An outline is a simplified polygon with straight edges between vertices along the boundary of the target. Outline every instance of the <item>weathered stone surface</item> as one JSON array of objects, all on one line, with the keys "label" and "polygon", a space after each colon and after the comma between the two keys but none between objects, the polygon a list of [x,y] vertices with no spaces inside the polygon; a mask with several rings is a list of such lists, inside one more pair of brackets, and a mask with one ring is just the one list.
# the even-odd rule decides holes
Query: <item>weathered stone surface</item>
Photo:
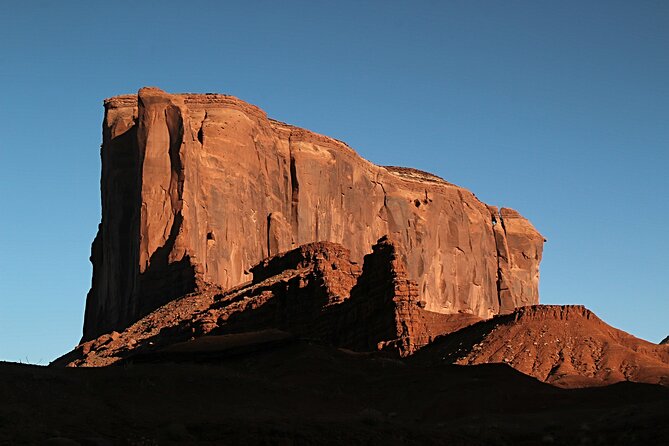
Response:
[{"label": "weathered stone surface", "polygon": [[384,235],[372,248],[372,253],[365,256],[362,273],[354,286],[350,291],[350,297],[344,304],[330,308],[330,313],[324,314],[322,318],[325,329],[319,337],[331,343],[360,351],[384,350],[397,353],[401,356],[408,356],[429,343],[437,336],[448,333],[478,321],[477,317],[470,314],[445,314],[433,312],[424,309],[425,303],[421,298],[417,284],[409,278],[404,264],[395,242]]},{"label": "weathered stone surface", "polygon": [[443,314],[425,310],[417,285],[408,276],[396,242],[384,235],[372,248],[361,267],[350,259],[350,251],[339,244],[328,242],[311,243],[267,259],[252,268],[253,281],[226,291],[213,288],[169,302],[119,333],[104,334],[79,346],[72,352],[55,361],[54,365],[85,366],[103,366],[118,362],[223,361],[242,352],[259,352],[301,338],[361,352],[385,351],[408,359],[408,363],[432,366],[443,364],[469,365],[503,363],[547,383],[566,388],[607,385],[622,381],[635,381],[669,386],[669,345],[657,345],[634,337],[608,325],[583,306],[526,306],[484,321],[471,314]]},{"label": "weathered stone surface", "polygon": [[[386,351],[403,356],[408,356],[437,337],[481,320],[472,314],[443,314],[425,310],[416,283],[409,279],[396,245],[387,237],[383,237],[365,257],[363,267],[350,260],[350,251],[339,244],[328,242],[314,242],[265,260],[252,268],[253,281],[224,292],[216,288],[209,288],[203,293],[189,295],[169,302],[133,324],[121,333],[103,334],[94,340],[85,342],[72,352],[55,362],[60,365],[89,366],[109,365],[121,359],[135,358],[139,355],[165,355],[166,347],[196,338],[247,333],[264,333],[275,330],[358,351]],[[228,341],[217,342],[222,346]]]},{"label": "weathered stone surface", "polygon": [[435,176],[411,169],[377,166],[361,158],[344,143],[267,118],[261,110],[234,97],[222,95],[171,95],[154,88],[143,88],[137,94],[106,99],[102,152],[102,221],[92,249],[93,281],[87,300],[83,340],[92,339],[105,332],[122,329],[168,301],[211,284],[228,289],[251,280],[249,268],[265,258],[310,242],[327,241],[339,243],[350,250],[352,259],[360,263],[374,241],[387,234],[397,241],[398,256],[402,259],[408,279],[415,283],[425,310],[447,314],[467,313],[484,318],[538,301],[538,269],[544,240],[528,221],[510,209],[497,210],[480,202],[472,193]]},{"label": "weathered stone surface", "polygon": [[622,381],[635,381],[669,386],[669,346],[650,343],[608,325],[583,306],[571,305],[540,305],[522,307],[507,315],[501,315],[469,326],[457,332],[436,339],[431,345],[420,351],[412,358],[415,362],[426,364],[451,363],[462,365],[471,365],[489,363],[504,363],[538,379],[562,387],[585,387],[610,384]]}]

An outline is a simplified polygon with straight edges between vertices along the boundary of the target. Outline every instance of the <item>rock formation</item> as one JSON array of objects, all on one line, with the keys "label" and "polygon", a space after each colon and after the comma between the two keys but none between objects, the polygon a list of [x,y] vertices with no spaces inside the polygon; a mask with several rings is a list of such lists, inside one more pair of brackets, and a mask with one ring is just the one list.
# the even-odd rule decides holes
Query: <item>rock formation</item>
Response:
[{"label": "rock formation", "polygon": [[430,345],[416,354],[412,360],[422,364],[451,363],[465,365],[489,363],[505,363],[524,373],[546,382],[563,387],[583,387],[610,384],[621,381],[635,381],[669,386],[669,346],[654,344],[637,338],[608,325],[583,306],[557,306],[541,305],[520,308],[511,314],[499,316],[472,325],[452,334],[438,338]]},{"label": "rock formation", "polygon": [[105,366],[121,361],[140,362],[222,362],[241,354],[250,355],[301,339],[362,352],[387,352],[393,356],[407,357],[406,364],[431,367],[446,364],[471,365],[496,363],[504,364],[547,383],[566,388],[598,386],[630,381],[669,386],[669,345],[657,345],[634,337],[608,325],[583,306],[529,306],[483,321],[470,314],[443,314],[425,310],[415,283],[409,279],[395,244],[384,236],[365,257],[362,268],[350,259],[350,252],[340,245],[328,242],[311,243],[265,260],[251,269],[253,281],[226,291],[213,287],[169,302],[121,332],[112,332],[80,345],[73,351],[53,363],[62,366]]},{"label": "rock formation", "polygon": [[660,343],[661,344],[669,344],[669,336],[667,336],[667,337],[663,339]]},{"label": "rock formation", "polygon": [[407,168],[377,166],[361,158],[344,143],[267,118],[260,109],[227,95],[173,95],[147,87],[136,94],[106,100],[102,153],[102,221],[92,249],[93,281],[87,300],[83,342],[53,365],[100,366],[126,361],[139,362],[218,360],[297,342],[308,342],[405,359],[405,363],[422,365],[503,363],[540,380],[567,388],[635,381],[669,386],[669,346],[649,343],[610,327],[582,306],[538,306],[538,271],[544,239],[516,210],[485,205],[470,192],[427,173]]},{"label": "rock formation", "polygon": [[121,330],[162,305],[188,293],[215,288],[227,290],[251,281],[250,268],[264,259],[308,243],[324,241],[339,243],[349,250],[352,261],[360,263],[375,241],[386,234],[396,241],[396,257],[401,259],[410,290],[407,297],[422,302],[422,309],[441,314],[465,313],[482,318],[512,311],[515,307],[538,303],[538,283],[543,237],[516,211],[484,205],[472,193],[435,176],[411,169],[377,166],[361,158],[345,143],[270,119],[261,110],[234,97],[222,95],[172,95],[154,88],[142,88],[138,94],[106,99],[102,149],[102,220],[92,248],[93,282],[87,299],[83,338],[88,341],[113,330]]},{"label": "rock formation", "polygon": [[424,310],[425,303],[419,299],[417,284],[408,278],[395,244],[387,237],[383,237],[365,257],[362,268],[350,259],[350,250],[332,242],[315,242],[266,259],[250,269],[254,279],[250,282],[226,291],[213,287],[169,302],[141,319],[120,333],[115,331],[84,343],[72,352],[56,361],[60,365],[83,366],[103,366],[140,355],[162,355],[166,348],[188,340],[243,334],[283,332],[358,351],[386,351],[403,356],[410,355],[439,335],[459,329],[481,319],[469,314],[444,314]]}]

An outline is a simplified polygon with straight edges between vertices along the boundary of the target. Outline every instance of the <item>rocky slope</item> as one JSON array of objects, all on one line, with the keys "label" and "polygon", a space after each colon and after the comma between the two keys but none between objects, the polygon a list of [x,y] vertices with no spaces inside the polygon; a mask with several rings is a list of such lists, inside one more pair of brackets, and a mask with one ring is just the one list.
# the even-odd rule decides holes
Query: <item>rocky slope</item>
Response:
[{"label": "rocky slope", "polygon": [[154,88],[142,88],[138,94],[106,99],[102,150],[102,220],[92,248],[93,282],[87,299],[83,338],[88,341],[113,330],[120,331],[167,302],[186,294],[215,287],[227,290],[251,280],[250,268],[268,257],[308,243],[326,241],[338,243],[350,250],[351,259],[359,264],[378,238],[388,235],[397,241],[397,250],[426,310],[444,314],[466,313],[483,318],[512,311],[515,307],[538,303],[538,283],[543,237],[517,212],[485,205],[470,192],[427,173],[405,168],[376,166],[360,157],[345,143],[270,119],[260,109],[233,97],[222,95],[172,95]]},{"label": "rocky slope", "polygon": [[659,343],[661,344],[669,344],[669,336],[668,336]]},{"label": "rocky slope", "polygon": [[529,306],[483,321],[471,314],[443,314],[426,310],[416,283],[409,279],[397,245],[389,237],[383,237],[373,247],[361,266],[352,260],[349,249],[331,242],[311,243],[264,260],[250,269],[253,280],[230,290],[212,287],[169,302],[121,332],[113,332],[83,343],[72,352],[57,360],[53,365],[84,366],[105,366],[120,362],[190,362],[224,358],[244,352],[274,348],[291,339],[310,339],[328,345],[361,352],[383,351],[395,356],[406,357],[408,362],[431,366],[442,364],[468,365],[502,363],[542,381],[562,387],[598,386],[624,381],[669,385],[669,345],[658,345],[641,340],[607,325],[583,306]]},{"label": "rocky slope", "polygon": [[621,381],[633,381],[669,385],[669,345],[658,345],[634,337],[605,323],[590,311],[581,306],[542,306],[522,307],[513,313],[477,323],[452,334],[436,339],[432,344],[416,354],[413,360],[425,364],[448,363],[467,365],[490,363],[505,363],[522,372],[543,381],[562,387],[580,387],[609,384]]},{"label": "rocky slope", "polygon": [[[311,243],[267,259],[250,269],[253,281],[228,290],[212,287],[169,302],[138,321],[120,333],[115,331],[82,344],[71,353],[57,360],[54,364],[76,366],[103,366],[140,355],[159,354],[166,347],[198,338],[273,330],[282,330],[291,334],[358,351],[386,350],[401,356],[410,355],[439,335],[457,330],[480,319],[470,314],[441,314],[424,309],[425,303],[420,300],[417,284],[408,278],[405,267],[394,243],[388,237],[382,237],[365,258],[362,267],[351,260],[350,251],[340,245],[328,242]],[[231,336],[225,342],[240,338]]]}]

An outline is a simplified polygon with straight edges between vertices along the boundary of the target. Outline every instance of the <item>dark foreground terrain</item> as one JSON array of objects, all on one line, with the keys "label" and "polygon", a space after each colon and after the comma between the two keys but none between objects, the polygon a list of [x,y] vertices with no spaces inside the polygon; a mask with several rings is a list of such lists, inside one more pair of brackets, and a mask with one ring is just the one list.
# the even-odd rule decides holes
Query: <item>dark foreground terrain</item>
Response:
[{"label": "dark foreground terrain", "polygon": [[217,346],[215,337],[184,347],[177,347],[105,368],[62,368],[0,363],[0,444],[106,445],[121,444],[149,445],[175,444],[284,445],[323,444],[398,445],[413,444],[476,445],[524,445],[547,444],[591,445],[669,444],[669,389],[663,386],[624,382],[604,387],[577,389],[562,389],[548,385],[499,363],[470,366],[416,364],[382,355],[354,353],[274,333],[270,342]]}]

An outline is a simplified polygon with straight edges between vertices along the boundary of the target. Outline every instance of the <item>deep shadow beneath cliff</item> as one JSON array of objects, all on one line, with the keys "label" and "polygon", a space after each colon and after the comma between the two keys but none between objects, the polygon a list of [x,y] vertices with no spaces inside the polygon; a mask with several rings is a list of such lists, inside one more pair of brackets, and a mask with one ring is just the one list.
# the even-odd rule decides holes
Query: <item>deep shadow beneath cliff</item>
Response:
[{"label": "deep shadow beneath cliff", "polygon": [[289,445],[316,444],[446,444],[450,445],[621,444],[665,444],[669,439],[669,428],[664,419],[669,410],[669,389],[651,385],[623,383],[601,388],[566,390],[544,384],[503,365],[422,367],[380,354],[351,353],[299,339],[285,339],[269,348],[238,349],[228,356],[203,358],[203,362],[161,362],[137,363],[101,368],[48,368],[6,363],[0,364],[0,444],[38,444],[52,438],[53,444],[272,444]]}]

